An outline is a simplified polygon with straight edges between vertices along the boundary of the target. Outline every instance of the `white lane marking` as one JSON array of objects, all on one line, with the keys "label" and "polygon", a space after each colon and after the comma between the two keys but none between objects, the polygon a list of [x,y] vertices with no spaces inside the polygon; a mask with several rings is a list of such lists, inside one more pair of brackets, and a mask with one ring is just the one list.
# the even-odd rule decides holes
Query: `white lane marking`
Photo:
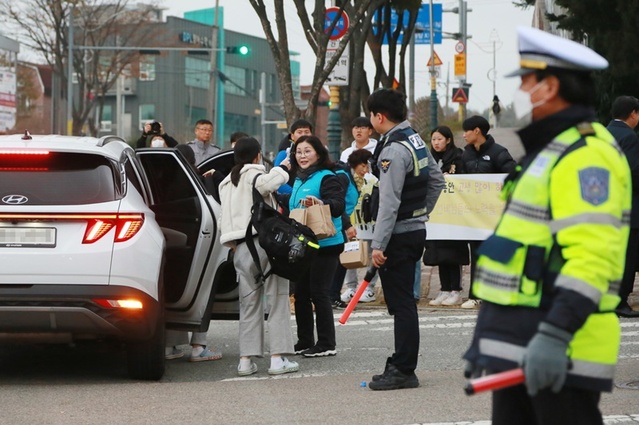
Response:
[{"label": "white lane marking", "polygon": [[[631,414],[629,415],[609,415],[603,417],[604,423],[606,425],[639,423],[639,414]],[[490,425],[492,421],[488,420],[481,420],[479,421],[465,421],[451,422],[423,423],[409,424],[412,425]]]}]

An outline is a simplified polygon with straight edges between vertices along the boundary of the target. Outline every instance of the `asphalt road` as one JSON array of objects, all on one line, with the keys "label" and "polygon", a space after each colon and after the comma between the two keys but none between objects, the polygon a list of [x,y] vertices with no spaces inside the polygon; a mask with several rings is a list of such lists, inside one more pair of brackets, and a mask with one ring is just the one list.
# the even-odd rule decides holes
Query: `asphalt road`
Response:
[{"label": "asphalt road", "polygon": [[[392,353],[392,319],[382,307],[368,307],[357,310],[346,325],[337,325],[338,355],[334,357],[310,359],[294,357],[300,364],[300,372],[276,377],[267,375],[268,357],[257,360],[258,374],[245,378],[236,377],[238,355],[237,322],[212,322],[208,337],[211,344],[225,353],[222,360],[192,364],[184,358],[168,362],[166,376],[159,382],[139,382],[129,380],[126,375],[124,354],[118,348],[91,344],[68,346],[31,345],[0,347],[0,424],[25,424],[335,424],[487,424],[490,417],[490,396],[486,394],[469,397],[464,394],[461,356],[471,337],[476,315],[475,311],[420,308],[421,348],[417,374],[422,385],[416,389],[376,392],[360,385],[383,369],[385,358]],[[639,380],[639,320],[624,319],[622,343],[617,378],[619,383]],[[639,423],[638,390],[616,389],[613,393],[604,396],[601,405],[608,424]]]}]

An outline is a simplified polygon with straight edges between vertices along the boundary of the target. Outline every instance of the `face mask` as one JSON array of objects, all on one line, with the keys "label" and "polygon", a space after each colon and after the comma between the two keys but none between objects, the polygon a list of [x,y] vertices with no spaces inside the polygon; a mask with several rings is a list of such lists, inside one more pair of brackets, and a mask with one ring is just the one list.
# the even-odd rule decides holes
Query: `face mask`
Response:
[{"label": "face mask", "polygon": [[164,140],[156,139],[151,141],[151,147],[157,148],[158,147],[164,147]]},{"label": "face mask", "polygon": [[516,90],[513,96],[513,105],[516,118],[524,121],[528,123],[532,121],[532,112],[534,108],[542,105],[546,102],[543,100],[533,104],[531,101],[531,97],[534,92],[538,90],[538,89],[544,81],[542,80],[536,84],[530,92],[526,92],[520,88]]}]

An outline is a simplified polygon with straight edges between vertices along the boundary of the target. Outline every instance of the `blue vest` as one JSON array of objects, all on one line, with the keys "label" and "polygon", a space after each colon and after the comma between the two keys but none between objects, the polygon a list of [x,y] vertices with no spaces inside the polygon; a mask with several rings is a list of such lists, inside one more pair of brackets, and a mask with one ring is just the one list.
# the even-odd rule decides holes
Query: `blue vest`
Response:
[{"label": "blue vest", "polygon": [[[320,192],[321,183],[323,178],[328,175],[335,175],[331,170],[320,170],[313,173],[304,183],[300,178],[296,178],[289,201],[289,209],[291,210],[299,206],[300,200],[304,199],[308,196],[314,196],[321,199]],[[344,239],[342,229],[341,217],[331,217],[337,233],[334,236],[319,240],[320,248],[325,247],[342,244],[344,243]]]}]

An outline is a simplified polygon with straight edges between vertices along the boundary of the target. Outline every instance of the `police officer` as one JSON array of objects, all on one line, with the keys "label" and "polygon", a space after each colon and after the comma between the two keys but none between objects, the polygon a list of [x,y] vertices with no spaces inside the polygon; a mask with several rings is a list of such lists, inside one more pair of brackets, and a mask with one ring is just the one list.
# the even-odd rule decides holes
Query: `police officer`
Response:
[{"label": "police officer", "polygon": [[523,366],[526,378],[525,384],[493,392],[492,424],[603,424],[598,405],[601,391],[611,391],[620,338],[620,325],[614,310],[619,300],[616,294],[623,272],[631,198],[630,172],[626,160],[609,132],[595,120],[592,70],[606,69],[608,63],[604,58],[581,44],[531,28],[519,28],[520,69],[510,75],[521,75],[521,85],[514,97],[514,109],[519,118],[531,117],[532,123],[518,132],[527,153],[516,169],[505,181],[503,194],[508,202],[495,232],[480,247],[474,286],[475,294],[482,299],[473,341],[465,356],[467,377]]},{"label": "police officer", "polygon": [[421,259],[426,235],[425,224],[445,184],[443,176],[425,143],[406,120],[407,112],[405,96],[401,92],[389,89],[382,89],[370,95],[367,102],[371,122],[375,130],[382,135],[372,158],[372,171],[379,180],[379,187],[375,194],[379,196],[378,208],[372,207],[376,213],[376,224],[371,245],[373,266],[378,267],[384,295],[389,313],[394,316],[394,327],[395,351],[388,360],[383,374],[374,376],[368,387],[373,390],[387,390],[419,387],[419,382],[415,372],[419,348],[419,327],[417,310],[413,297],[413,286],[415,279],[415,263]]}]

